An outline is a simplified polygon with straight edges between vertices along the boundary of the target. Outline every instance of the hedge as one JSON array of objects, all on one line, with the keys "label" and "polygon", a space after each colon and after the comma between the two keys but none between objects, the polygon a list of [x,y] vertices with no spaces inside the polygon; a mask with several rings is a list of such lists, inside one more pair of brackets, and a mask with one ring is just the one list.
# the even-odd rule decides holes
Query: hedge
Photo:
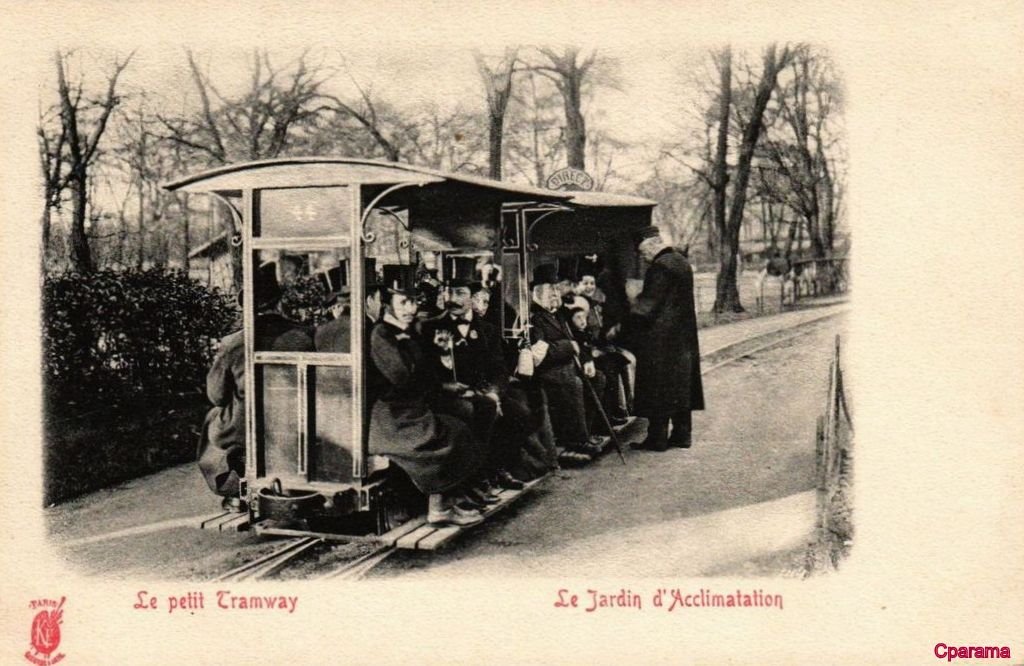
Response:
[{"label": "hedge", "polygon": [[43,293],[43,340],[45,384],[49,403],[59,412],[61,402],[79,404],[128,402],[157,396],[201,391],[218,340],[236,326],[238,314],[233,297],[192,280],[182,271],[153,270],[105,271],[88,274],[70,273],[45,277]]}]

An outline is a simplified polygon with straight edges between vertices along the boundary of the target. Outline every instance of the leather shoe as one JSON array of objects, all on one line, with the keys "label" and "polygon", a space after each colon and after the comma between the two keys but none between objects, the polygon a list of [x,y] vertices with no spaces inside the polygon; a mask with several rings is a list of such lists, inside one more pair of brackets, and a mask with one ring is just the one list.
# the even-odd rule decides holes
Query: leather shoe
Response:
[{"label": "leather shoe", "polygon": [[454,501],[455,505],[459,506],[464,509],[481,511],[487,508],[487,505],[465,494],[461,497],[460,497]]},{"label": "leather shoe", "polygon": [[468,488],[465,494],[470,499],[478,503],[486,505],[493,505],[500,502],[499,498],[488,490],[484,490],[477,487]]},{"label": "leather shoe", "polygon": [[459,526],[464,527],[478,524],[483,522],[484,518],[479,512],[472,510],[467,510],[454,506],[439,512],[428,512],[427,522],[435,526]]},{"label": "leather shoe", "polygon": [[685,449],[691,448],[692,444],[692,440],[691,436],[688,432],[686,435],[678,437],[673,436],[668,439],[669,446]]},{"label": "leather shoe", "polygon": [[525,487],[525,483],[515,477],[506,470],[503,469],[498,471],[496,478],[498,485],[503,488],[511,490],[521,490]]},{"label": "leather shoe", "polygon": [[631,449],[636,450],[641,450],[657,452],[665,452],[668,448],[668,443],[665,441],[656,441],[648,439],[641,442],[634,442],[630,444]]}]

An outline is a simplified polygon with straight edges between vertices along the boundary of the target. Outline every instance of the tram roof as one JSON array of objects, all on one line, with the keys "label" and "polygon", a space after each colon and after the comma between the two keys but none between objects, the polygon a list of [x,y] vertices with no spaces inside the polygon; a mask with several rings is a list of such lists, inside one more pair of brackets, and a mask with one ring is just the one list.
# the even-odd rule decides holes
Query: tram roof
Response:
[{"label": "tram roof", "polygon": [[589,208],[654,207],[656,202],[638,197],[600,192],[568,191],[556,191],[464,174],[448,173],[403,163],[357,158],[323,157],[289,157],[232,164],[193,174],[164,184],[165,189],[199,193],[240,191],[247,189],[354,184],[387,185],[403,183],[422,185],[451,182],[498,191],[525,198],[533,202],[563,202]]},{"label": "tram roof", "polygon": [[571,196],[570,203],[590,208],[610,207],[614,208],[631,207],[653,207],[657,205],[655,201],[635,196],[589,191],[580,191],[578,192],[570,192]]},{"label": "tram roof", "polygon": [[570,194],[463,174],[446,173],[427,168],[400,163],[366,159],[325,157],[293,157],[239,163],[216,168],[188,176],[165,184],[165,188],[171,191],[180,190],[191,192],[221,192],[272,187],[320,186],[354,184],[386,185],[404,183],[424,185],[449,181],[499,191],[543,201],[567,201]]}]

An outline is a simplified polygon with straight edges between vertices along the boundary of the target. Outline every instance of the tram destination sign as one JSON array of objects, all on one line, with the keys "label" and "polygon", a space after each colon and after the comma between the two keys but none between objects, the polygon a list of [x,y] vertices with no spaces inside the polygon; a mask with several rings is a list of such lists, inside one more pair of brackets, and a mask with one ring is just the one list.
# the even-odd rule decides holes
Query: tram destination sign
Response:
[{"label": "tram destination sign", "polygon": [[549,175],[546,181],[546,187],[551,190],[588,191],[592,190],[594,186],[594,181],[592,177],[584,171],[573,167],[567,167],[558,170]]}]

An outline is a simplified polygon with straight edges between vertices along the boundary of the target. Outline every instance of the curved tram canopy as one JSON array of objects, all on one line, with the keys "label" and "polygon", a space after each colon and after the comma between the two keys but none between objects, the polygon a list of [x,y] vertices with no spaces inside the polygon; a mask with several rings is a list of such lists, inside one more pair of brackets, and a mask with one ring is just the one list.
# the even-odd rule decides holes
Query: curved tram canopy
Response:
[{"label": "curved tram canopy", "polygon": [[[622,285],[640,270],[632,239],[638,230],[651,224],[653,200],[594,192],[553,191],[395,163],[343,158],[289,158],[232,165],[196,174],[165,185],[167,190],[210,194],[220,202],[214,208],[232,217],[242,252],[246,387],[246,489],[249,500],[270,495],[290,497],[289,512],[308,499],[329,517],[373,510],[380,497],[388,461],[367,454],[366,353],[365,294],[368,281],[379,282],[384,266],[413,265],[445,282],[461,258],[488,270],[501,294],[502,328],[507,341],[528,339],[529,285],[532,268],[541,263],[566,263],[581,256],[599,254],[613,283]],[[257,310],[284,284],[316,281],[348,303],[348,314],[336,319],[345,328],[326,352],[268,342],[271,336],[257,326]]]}]

